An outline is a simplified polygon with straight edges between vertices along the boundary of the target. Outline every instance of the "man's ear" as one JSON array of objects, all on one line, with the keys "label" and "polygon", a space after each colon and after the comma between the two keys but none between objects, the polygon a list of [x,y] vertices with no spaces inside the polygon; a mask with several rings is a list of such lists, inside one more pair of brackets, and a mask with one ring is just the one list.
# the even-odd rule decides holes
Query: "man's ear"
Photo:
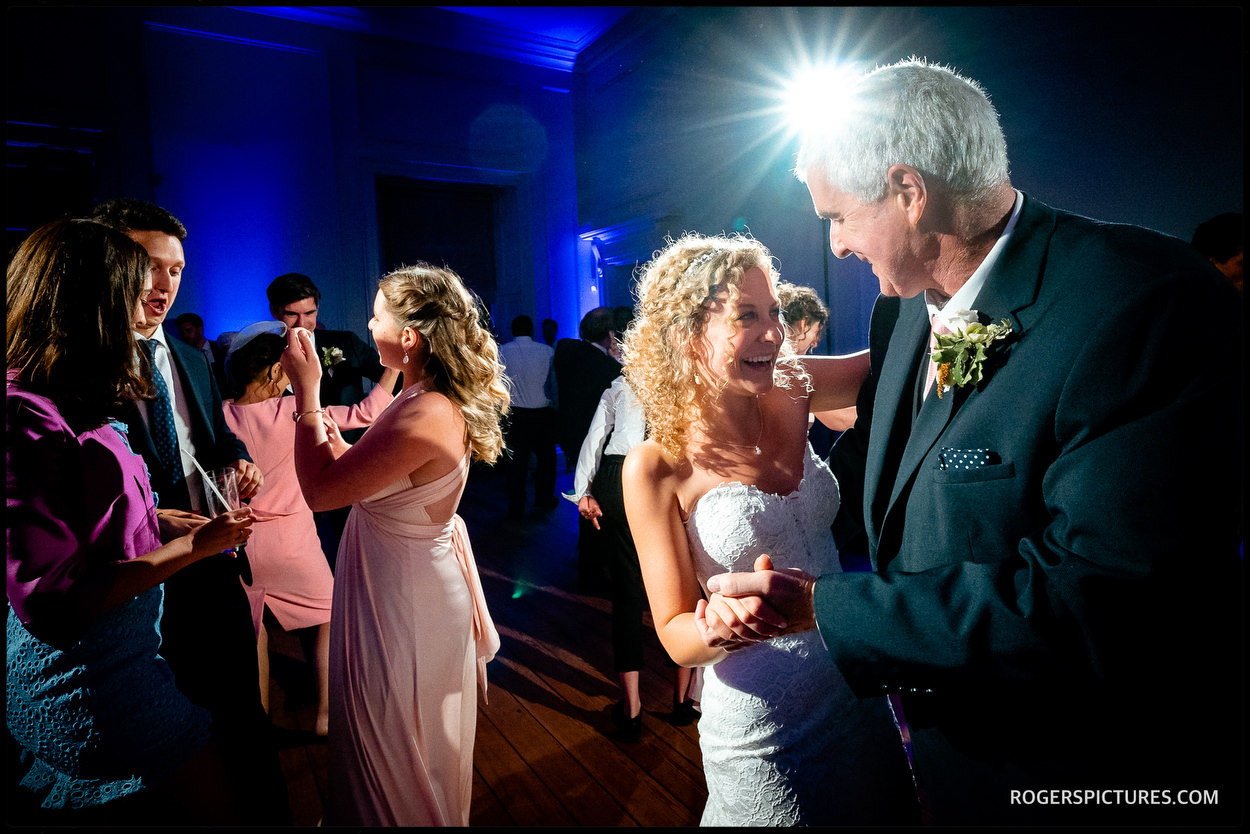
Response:
[{"label": "man's ear", "polygon": [[922,174],[916,169],[908,165],[896,164],[887,171],[887,186],[890,199],[894,200],[914,227],[918,224],[927,205],[927,187]]}]

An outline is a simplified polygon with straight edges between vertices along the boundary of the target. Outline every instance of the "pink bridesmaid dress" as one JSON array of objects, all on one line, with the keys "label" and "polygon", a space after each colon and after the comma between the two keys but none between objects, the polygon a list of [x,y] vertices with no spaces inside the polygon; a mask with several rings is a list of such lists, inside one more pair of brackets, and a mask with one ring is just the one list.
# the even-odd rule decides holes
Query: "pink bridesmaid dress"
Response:
[{"label": "pink bridesmaid dress", "polygon": [[463,493],[471,461],[467,452],[460,464],[436,480],[414,487],[407,476],[353,506],[338,550],[331,632],[329,754],[329,791],[324,825],[385,826],[468,825],[477,705],[475,681],[485,690],[485,667],[500,645],[488,611],[463,520],[456,514],[446,521],[432,521],[426,508]]}]

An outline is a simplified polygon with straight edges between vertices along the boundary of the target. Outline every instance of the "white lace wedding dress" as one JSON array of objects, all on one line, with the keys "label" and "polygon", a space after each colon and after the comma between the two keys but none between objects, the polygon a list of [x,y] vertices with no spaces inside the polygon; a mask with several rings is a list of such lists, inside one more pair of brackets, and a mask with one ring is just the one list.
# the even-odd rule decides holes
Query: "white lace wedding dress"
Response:
[{"label": "white lace wedding dress", "polygon": [[[830,659],[817,630],[778,638],[736,651],[706,670],[699,733],[709,795],[701,825],[786,825],[904,824],[918,822],[916,799],[901,740],[885,697],[856,699]],[[842,572],[829,528],[840,502],[836,479],[809,447],[802,481],[793,493],[780,497],[740,483],[721,484],[701,497],[689,516],[687,533],[700,582],[725,571],[751,571],[757,555],[768,553],[777,568],[797,567],[816,577]]]}]

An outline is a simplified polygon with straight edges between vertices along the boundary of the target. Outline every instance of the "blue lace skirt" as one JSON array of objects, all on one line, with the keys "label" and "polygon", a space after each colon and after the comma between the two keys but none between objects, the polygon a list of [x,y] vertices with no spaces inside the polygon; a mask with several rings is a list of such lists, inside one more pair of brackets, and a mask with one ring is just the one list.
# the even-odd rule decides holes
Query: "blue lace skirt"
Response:
[{"label": "blue lace skirt", "polygon": [[40,799],[43,808],[76,809],[98,806],[156,785],[188,761],[209,739],[210,713],[192,704],[175,686],[172,673],[157,653],[160,643],[159,624],[164,592],[160,585],[111,610],[103,612],[76,644],[61,651],[32,636],[9,606],[7,626],[7,725],[29,765],[20,783]]}]

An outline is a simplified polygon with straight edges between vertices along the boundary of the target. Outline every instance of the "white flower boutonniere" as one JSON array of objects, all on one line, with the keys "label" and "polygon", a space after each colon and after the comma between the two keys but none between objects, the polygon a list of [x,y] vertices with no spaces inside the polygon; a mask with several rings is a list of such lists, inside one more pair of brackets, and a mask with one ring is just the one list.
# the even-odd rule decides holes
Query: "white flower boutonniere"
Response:
[{"label": "white flower boutonniere", "polygon": [[323,364],[326,368],[330,368],[339,363],[344,362],[344,355],[342,349],[335,347],[323,347],[321,350]]},{"label": "white flower boutonniere", "polygon": [[999,324],[984,325],[979,322],[975,311],[965,311],[961,310],[946,318],[953,334],[935,334],[936,344],[931,356],[933,362],[938,363],[937,390],[939,398],[953,386],[978,385],[982,379],[982,368],[988,349],[994,342],[1004,339],[1012,330],[1010,322],[1003,318]]}]

